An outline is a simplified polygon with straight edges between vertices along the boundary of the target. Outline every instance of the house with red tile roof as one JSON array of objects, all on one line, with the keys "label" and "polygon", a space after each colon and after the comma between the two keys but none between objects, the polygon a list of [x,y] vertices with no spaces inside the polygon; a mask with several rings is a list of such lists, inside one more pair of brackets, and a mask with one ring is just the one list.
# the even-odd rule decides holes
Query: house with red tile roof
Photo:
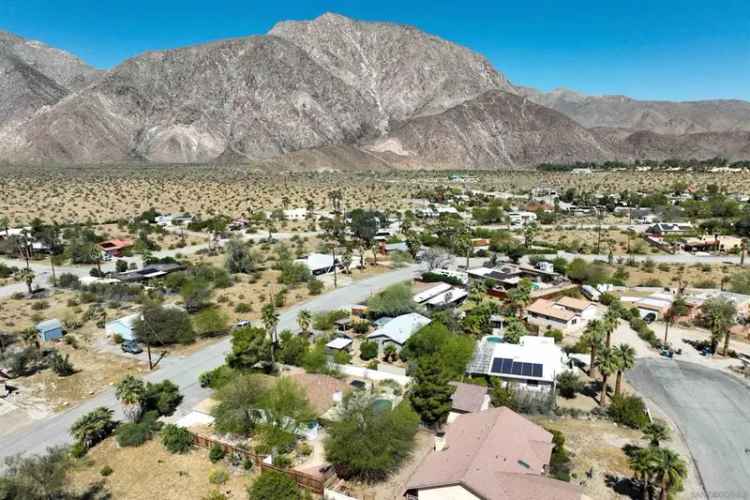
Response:
[{"label": "house with red tile roof", "polygon": [[130,247],[134,244],[131,241],[127,240],[114,239],[101,242],[98,245],[102,252],[110,257],[121,257],[125,249]]},{"label": "house with red tile roof", "polygon": [[574,485],[545,476],[554,446],[551,433],[509,409],[502,407],[476,413],[468,413],[460,416],[448,427],[445,437],[437,440],[435,450],[426,456],[407,483],[405,497],[410,500],[581,500],[588,498]]}]

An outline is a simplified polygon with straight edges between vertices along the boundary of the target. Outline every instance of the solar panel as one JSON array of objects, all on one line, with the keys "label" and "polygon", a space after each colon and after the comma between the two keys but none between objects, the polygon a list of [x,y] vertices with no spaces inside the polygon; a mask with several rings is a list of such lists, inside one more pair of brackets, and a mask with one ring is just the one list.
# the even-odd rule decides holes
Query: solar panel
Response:
[{"label": "solar panel", "polygon": [[532,364],[532,376],[541,378],[543,375],[543,365],[541,364]]},{"label": "solar panel", "polygon": [[513,364],[513,360],[508,358],[503,358],[502,369],[502,373],[506,374],[511,373]]},{"label": "solar panel", "polygon": [[530,363],[521,363],[522,365],[522,375],[527,377],[532,375],[532,364]]},{"label": "solar panel", "polygon": [[512,374],[515,375],[523,375],[523,363],[513,363],[512,370]]}]

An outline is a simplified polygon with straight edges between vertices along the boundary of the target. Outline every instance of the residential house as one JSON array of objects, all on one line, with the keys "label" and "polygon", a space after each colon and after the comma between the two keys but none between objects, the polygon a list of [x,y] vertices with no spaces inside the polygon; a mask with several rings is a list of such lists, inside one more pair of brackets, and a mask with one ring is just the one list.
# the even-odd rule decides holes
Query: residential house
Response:
[{"label": "residential house", "polygon": [[526,320],[528,324],[537,327],[540,332],[556,329],[566,333],[571,333],[581,329],[585,323],[578,313],[566,308],[550,300],[544,299],[538,299],[526,309]]},{"label": "residential house", "polygon": [[120,281],[129,283],[145,281],[156,278],[160,278],[174,272],[184,270],[185,266],[178,263],[159,263],[148,265],[138,270],[127,271],[113,275],[114,278]]},{"label": "residential house", "polygon": [[117,336],[123,340],[129,341],[130,340],[135,340],[135,335],[133,330],[135,321],[141,317],[141,313],[135,313],[114,320],[109,322],[105,323],[105,332],[108,336],[113,337]]},{"label": "residential house", "polygon": [[467,373],[474,375],[487,375],[497,377],[506,382],[512,382],[520,389],[535,391],[547,391],[551,390],[558,375],[568,369],[568,358],[560,346],[556,345],[553,338],[532,336],[525,336],[520,339],[519,344],[512,344],[498,341],[497,337],[486,337],[478,344],[473,357],[467,368]]},{"label": "residential house", "polygon": [[48,341],[57,340],[63,337],[64,332],[62,323],[57,319],[51,319],[49,320],[43,321],[35,325],[35,329],[38,335],[40,341],[44,342]]},{"label": "residential house", "polygon": [[429,318],[417,313],[408,313],[392,319],[367,336],[368,339],[377,343],[381,352],[389,345],[393,345],[399,351],[410,337],[420,329],[431,322]]},{"label": "residential house", "polygon": [[283,210],[284,219],[291,221],[300,221],[305,220],[308,216],[308,212],[306,208],[295,208],[291,209],[287,209]]},{"label": "residential house", "polygon": [[693,225],[688,222],[673,222],[675,223],[660,222],[650,226],[646,229],[646,233],[656,236],[661,237],[669,235],[678,235],[693,231]]},{"label": "residential house", "polygon": [[460,415],[448,426],[444,437],[436,439],[435,449],[424,458],[407,483],[404,496],[409,500],[579,500],[586,499],[576,485],[546,477],[554,447],[552,434],[506,407],[500,407],[481,412]]},{"label": "residential house", "polygon": [[327,352],[330,354],[334,354],[338,352],[351,352],[352,344],[352,340],[348,338],[344,337],[339,337],[334,339],[327,343],[325,347]]},{"label": "residential house", "polygon": [[449,284],[445,283],[439,283],[414,295],[413,297],[414,303],[421,304],[451,289],[453,286]]},{"label": "residential house", "polygon": [[431,309],[437,309],[456,306],[463,302],[467,298],[468,294],[466,289],[458,287],[451,287],[450,289],[439,294],[427,300],[424,305]]},{"label": "residential house", "polygon": [[528,224],[535,223],[537,222],[537,217],[536,213],[532,212],[524,211],[516,211],[512,212],[508,212],[507,215],[510,221],[511,225],[518,226],[524,226]]},{"label": "residential house", "polygon": [[133,244],[131,241],[127,240],[114,239],[101,242],[98,245],[103,254],[105,258],[120,257],[123,255],[124,250],[132,246]]},{"label": "residential house", "polygon": [[595,304],[587,300],[574,298],[569,296],[563,296],[556,301],[555,305],[562,307],[577,314],[585,323],[597,317],[598,315],[598,311]]},{"label": "residential house", "polygon": [[446,421],[450,424],[460,415],[468,413],[475,413],[489,409],[490,403],[490,399],[488,387],[474,384],[469,384],[457,382],[449,382],[455,389],[451,397],[451,410]]},{"label": "residential house", "polygon": [[336,259],[334,267],[334,260],[333,256],[329,254],[314,253],[295,261],[301,263],[308,267],[312,274],[317,276],[318,275],[326,274],[332,272],[336,266],[340,267],[340,263],[339,259]]}]

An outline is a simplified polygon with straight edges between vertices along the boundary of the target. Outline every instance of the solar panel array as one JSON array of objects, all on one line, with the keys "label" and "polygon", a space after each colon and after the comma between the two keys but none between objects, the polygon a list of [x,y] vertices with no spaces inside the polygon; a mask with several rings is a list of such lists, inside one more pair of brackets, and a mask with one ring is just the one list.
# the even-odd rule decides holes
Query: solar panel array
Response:
[{"label": "solar panel array", "polygon": [[491,369],[491,373],[500,374],[506,374],[518,376],[541,378],[543,375],[543,365],[538,363],[516,362],[509,358],[495,358],[492,363]]}]

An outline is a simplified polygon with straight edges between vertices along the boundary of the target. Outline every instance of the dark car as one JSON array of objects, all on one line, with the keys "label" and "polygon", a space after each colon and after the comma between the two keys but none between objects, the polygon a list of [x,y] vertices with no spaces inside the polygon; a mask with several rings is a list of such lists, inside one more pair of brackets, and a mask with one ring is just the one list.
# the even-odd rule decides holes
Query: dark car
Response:
[{"label": "dark car", "polygon": [[643,318],[644,321],[648,324],[653,323],[656,319],[656,314],[654,313],[647,313]]},{"label": "dark car", "polygon": [[128,340],[130,341],[125,341],[121,343],[121,348],[123,352],[133,354],[139,354],[143,352],[143,350],[137,342],[133,340]]}]

